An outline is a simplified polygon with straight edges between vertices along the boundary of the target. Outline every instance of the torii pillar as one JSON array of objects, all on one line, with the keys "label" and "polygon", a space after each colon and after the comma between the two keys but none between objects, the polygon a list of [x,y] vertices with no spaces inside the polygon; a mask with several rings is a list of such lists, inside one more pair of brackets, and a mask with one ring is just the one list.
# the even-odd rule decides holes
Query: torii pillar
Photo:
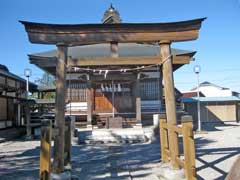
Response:
[{"label": "torii pillar", "polygon": [[172,127],[177,124],[176,109],[176,105],[174,89],[174,83],[172,65],[172,59],[171,52],[170,41],[160,41],[160,52],[163,61],[162,70],[164,85],[165,100],[166,110],[167,123],[170,127],[168,136],[171,158],[172,162],[171,162],[173,167],[175,168],[179,168],[179,167],[176,161],[176,158],[179,154],[178,141],[178,137],[176,133],[171,129],[173,129]]},{"label": "torii pillar", "polygon": [[57,57],[58,57],[56,65],[56,94],[55,115],[55,123],[56,135],[54,139],[54,156],[53,169],[55,173],[60,173],[64,171],[64,151],[65,123],[65,105],[66,85],[66,74],[67,54],[67,47],[65,46],[60,45],[58,46],[57,47]]}]

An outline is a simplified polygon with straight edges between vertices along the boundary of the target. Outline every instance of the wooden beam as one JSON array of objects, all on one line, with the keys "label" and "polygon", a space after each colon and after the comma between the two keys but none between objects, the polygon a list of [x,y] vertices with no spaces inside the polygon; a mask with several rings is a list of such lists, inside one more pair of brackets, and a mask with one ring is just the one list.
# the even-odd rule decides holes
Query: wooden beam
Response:
[{"label": "wooden beam", "polygon": [[[172,63],[171,50],[169,41],[162,41],[164,42],[160,42],[160,52],[163,58],[169,58],[163,64],[162,69],[163,73],[164,87],[165,98],[166,110],[167,121],[168,125],[173,126],[177,124],[176,109],[176,105],[174,87],[174,81],[173,76]],[[179,168],[176,158],[179,154],[178,139],[177,134],[173,131],[172,127],[171,129],[170,127],[168,137],[169,135],[169,143],[171,158],[171,162],[174,168]]]},{"label": "wooden beam", "polygon": [[[68,57],[68,65],[71,66],[91,67],[92,66],[125,66],[136,65],[134,66],[141,65],[146,65],[157,64],[161,62],[163,57],[159,56],[142,56],[144,57],[138,56],[140,57],[112,57],[92,58],[77,58],[79,59]],[[43,68],[48,67],[55,67],[57,62],[57,58],[51,57],[52,58],[46,57],[41,57],[37,56],[29,55],[30,63],[31,63]],[[174,55],[173,58],[173,64],[188,64],[192,58],[195,53],[195,52],[191,53],[188,53],[180,55]]]},{"label": "wooden beam", "polygon": [[64,148],[65,128],[65,101],[66,81],[66,73],[67,53],[67,47],[63,46],[57,46],[58,52],[58,59],[56,67],[56,97],[55,114],[56,112],[55,119],[55,127],[58,133],[58,134],[55,139],[54,144],[54,172],[59,173],[63,172],[64,170]]},{"label": "wooden beam", "polygon": [[202,22],[205,18],[179,22],[167,23],[138,23],[133,24],[129,23],[111,24],[91,24],[69,25],[60,25],[36,23],[31,22],[19,21],[24,25],[29,37],[30,42],[34,43],[43,44],[59,44],[71,46],[76,45],[96,43],[120,42],[124,43],[131,42],[157,42],[161,40],[168,40],[174,42],[181,41],[185,41],[197,39],[199,30]]},{"label": "wooden beam", "polygon": [[[161,63],[163,58],[160,56],[149,56],[147,57],[122,57],[114,58],[112,57],[96,58],[87,59],[83,58],[75,59],[71,59],[68,61],[68,65],[73,66],[104,66],[117,65],[117,66],[121,65],[125,66],[134,65],[146,65],[157,64]],[[190,61],[192,57],[188,53],[187,55],[183,55],[179,56],[180,55],[175,55],[173,58],[173,64],[188,64]],[[159,61],[160,59],[160,63]]]}]

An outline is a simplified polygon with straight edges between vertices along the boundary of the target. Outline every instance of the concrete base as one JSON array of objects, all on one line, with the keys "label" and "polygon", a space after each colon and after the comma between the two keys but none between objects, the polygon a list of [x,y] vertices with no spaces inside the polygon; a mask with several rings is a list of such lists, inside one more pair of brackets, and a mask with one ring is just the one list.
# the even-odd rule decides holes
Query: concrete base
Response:
[{"label": "concrete base", "polygon": [[51,175],[51,180],[71,180],[71,175],[70,171],[68,171],[58,174],[51,173],[51,174],[50,177]]}]

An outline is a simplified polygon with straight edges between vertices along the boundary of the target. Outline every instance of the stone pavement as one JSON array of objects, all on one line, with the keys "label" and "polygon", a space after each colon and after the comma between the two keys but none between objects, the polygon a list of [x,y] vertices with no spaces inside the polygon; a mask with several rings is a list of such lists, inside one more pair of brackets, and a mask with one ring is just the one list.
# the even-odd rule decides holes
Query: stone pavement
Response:
[{"label": "stone pavement", "polygon": [[74,147],[73,151],[75,155],[72,160],[73,160],[73,174],[77,175],[81,179],[97,179],[101,180],[106,179],[121,179],[125,180],[136,179],[145,179],[158,180],[157,176],[154,174],[154,170],[160,165],[159,160],[160,162],[159,148],[159,143],[152,144],[144,143],[131,145],[129,144],[120,145],[112,144],[104,145],[106,144],[96,145],[79,145],[81,146],[85,146],[85,148]]},{"label": "stone pavement", "polygon": [[197,158],[197,171],[199,180],[205,179],[210,180],[224,180],[226,176],[234,162],[240,154],[240,123],[227,123],[223,124],[216,124],[208,125],[207,130],[208,128],[208,134],[199,134],[195,135],[195,139],[197,151],[196,154]]},{"label": "stone pavement", "polygon": [[[159,149],[159,143],[151,144],[145,143],[130,145],[132,144],[127,144],[123,145],[119,144],[110,144],[80,145],[74,143],[72,149],[72,174],[78,176],[80,180],[103,179],[144,179],[158,180],[157,176],[152,174],[155,168],[160,165],[159,160],[160,160]],[[17,141],[13,141],[2,143],[0,145],[0,179],[17,180],[29,180],[38,179],[39,157],[39,141],[27,141],[19,140]]]},{"label": "stone pavement", "polygon": [[0,179],[3,180],[33,180],[38,179],[39,167],[39,145],[40,145],[39,141],[30,141],[18,140],[16,141],[9,141],[4,143],[0,143]]},{"label": "stone pavement", "polygon": [[[79,145],[73,142],[72,155],[72,165],[73,169],[72,173],[77,176],[82,180],[89,180],[93,179],[98,180],[109,179],[113,179],[153,180],[158,179],[156,175],[161,169],[159,146],[159,140],[152,143],[124,144],[105,144]],[[197,167],[198,179],[214,180],[212,179],[224,180],[235,159],[240,155],[240,124],[227,124],[212,127],[207,134],[197,134],[195,137],[196,143]],[[3,143],[0,143],[0,179],[15,180],[31,180],[38,179],[39,157],[39,141],[30,141],[16,140]]]}]

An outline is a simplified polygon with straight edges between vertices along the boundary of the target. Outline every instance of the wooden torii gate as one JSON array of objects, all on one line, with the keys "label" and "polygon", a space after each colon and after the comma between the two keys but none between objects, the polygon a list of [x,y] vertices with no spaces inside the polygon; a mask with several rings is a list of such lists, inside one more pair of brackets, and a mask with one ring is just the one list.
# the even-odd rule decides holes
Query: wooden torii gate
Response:
[{"label": "wooden torii gate", "polygon": [[[110,62],[115,62],[119,60],[133,61],[141,57],[120,57],[116,54],[117,44],[122,43],[136,42],[137,43],[160,43],[160,56],[150,57],[161,63],[163,63],[162,70],[165,91],[166,109],[167,122],[169,126],[176,125],[177,121],[174,88],[173,70],[172,69],[173,58],[171,55],[171,43],[175,42],[188,41],[197,39],[202,22],[205,18],[193,20],[169,23],[137,23],[133,24],[129,23],[111,24],[91,24],[69,25],[47,24],[19,21],[24,25],[30,41],[32,43],[57,45],[58,57],[56,64],[56,109],[55,124],[58,134],[54,142],[54,170],[56,173],[60,173],[64,171],[64,143],[65,109],[66,72],[66,65],[71,64],[76,66],[81,65],[81,59],[75,60],[68,60],[68,55],[67,51],[68,47],[73,46],[87,45],[92,44],[107,43],[111,44],[112,57],[106,58]],[[172,159],[174,159],[178,153],[178,141],[177,136],[170,128],[169,135],[169,143]],[[172,161],[173,167],[177,167],[176,161]],[[149,57],[144,60],[148,61]]]}]

